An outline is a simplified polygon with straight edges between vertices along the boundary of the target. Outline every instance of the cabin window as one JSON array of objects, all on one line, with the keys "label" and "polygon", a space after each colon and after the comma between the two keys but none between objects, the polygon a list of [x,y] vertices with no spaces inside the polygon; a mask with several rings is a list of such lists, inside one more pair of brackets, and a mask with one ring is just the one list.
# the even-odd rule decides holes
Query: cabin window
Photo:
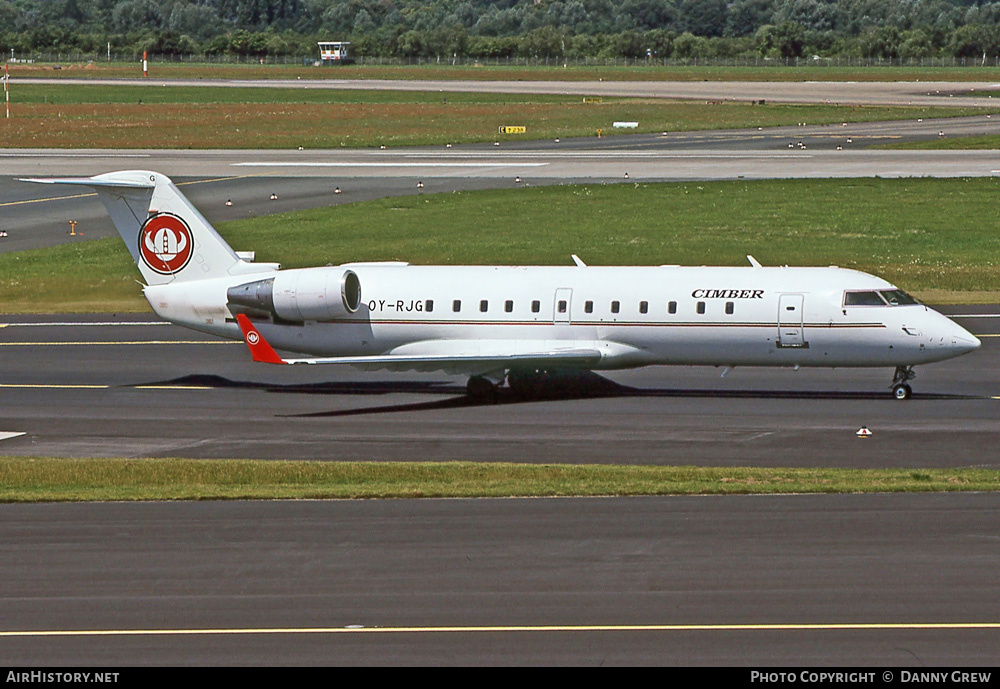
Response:
[{"label": "cabin window", "polygon": [[584,305],[584,311],[589,314],[594,312],[593,311],[593,301],[586,301]]},{"label": "cabin window", "polygon": [[734,302],[726,302],[725,309],[725,313],[728,315],[732,315],[734,312]]},{"label": "cabin window", "polygon": [[425,309],[423,309],[427,312],[432,312],[434,304],[433,300],[427,299],[429,300],[425,300]]},{"label": "cabin window", "polygon": [[540,301],[538,300],[533,300],[531,303],[531,311],[534,313],[539,313],[540,309]]},{"label": "cabin window", "polygon": [[644,314],[648,313],[648,302],[646,301],[641,301],[639,304],[639,313]]},{"label": "cabin window", "polygon": [[704,301],[698,301],[696,309],[698,314],[705,314],[705,306],[706,306]]},{"label": "cabin window", "polygon": [[454,300],[453,303],[453,312],[460,312],[461,308],[461,300]]},{"label": "cabin window", "polygon": [[504,308],[505,312],[510,313],[513,311],[513,306],[514,304],[512,300],[506,300],[505,303]]},{"label": "cabin window", "polygon": [[557,304],[557,309],[559,313],[563,314],[567,312],[567,307],[568,305],[566,300],[559,300]]},{"label": "cabin window", "polygon": [[611,312],[615,314],[619,313],[620,309],[620,302],[618,301],[612,301],[611,304]]},{"label": "cabin window", "polygon": [[853,291],[851,292],[845,292],[844,301],[844,306],[885,306],[886,304],[876,291]]},{"label": "cabin window", "polygon": [[484,313],[488,311],[488,300],[480,300],[479,310]]},{"label": "cabin window", "polygon": [[881,296],[891,305],[895,306],[902,305],[913,305],[921,303],[910,295],[901,290],[888,290],[886,291],[880,291]]},{"label": "cabin window", "polygon": [[672,314],[676,314],[677,312],[677,302],[675,301],[670,301],[668,304],[668,313]]}]

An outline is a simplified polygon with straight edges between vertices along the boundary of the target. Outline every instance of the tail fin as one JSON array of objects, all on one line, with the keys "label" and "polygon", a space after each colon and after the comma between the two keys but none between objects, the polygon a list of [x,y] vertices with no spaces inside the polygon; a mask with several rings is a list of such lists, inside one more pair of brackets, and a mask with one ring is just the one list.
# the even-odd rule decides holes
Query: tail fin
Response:
[{"label": "tail fin", "polygon": [[262,270],[262,265],[251,266],[242,261],[211,225],[166,176],[155,172],[137,170],[113,172],[86,178],[27,179],[23,181],[51,184],[68,184],[89,186],[95,189],[148,285],[213,278]]}]

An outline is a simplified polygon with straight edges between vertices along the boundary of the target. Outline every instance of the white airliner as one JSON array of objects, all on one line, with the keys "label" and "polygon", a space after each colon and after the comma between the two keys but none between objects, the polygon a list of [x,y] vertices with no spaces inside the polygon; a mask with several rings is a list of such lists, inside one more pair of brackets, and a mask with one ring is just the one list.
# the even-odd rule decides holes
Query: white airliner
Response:
[{"label": "white airliner", "polygon": [[[516,394],[530,395],[549,371],[618,369],[656,365],[685,365],[803,367],[895,367],[891,389],[898,400],[910,397],[914,365],[945,360],[979,348],[977,337],[879,277],[843,268],[763,267],[751,257],[747,267],[589,267],[574,256],[575,266],[550,267],[415,266],[383,262],[284,270],[274,263],[254,263],[252,255],[235,252],[164,174],[146,171],[122,171],[86,178],[25,180],[40,183],[85,185],[96,189],[146,282],[144,294],[155,312],[168,321],[194,329],[247,342],[255,360],[283,364],[346,364],[373,369],[440,371],[471,376],[467,387],[473,396],[492,396],[505,379]],[[302,358],[281,358],[272,347],[308,355]]]}]

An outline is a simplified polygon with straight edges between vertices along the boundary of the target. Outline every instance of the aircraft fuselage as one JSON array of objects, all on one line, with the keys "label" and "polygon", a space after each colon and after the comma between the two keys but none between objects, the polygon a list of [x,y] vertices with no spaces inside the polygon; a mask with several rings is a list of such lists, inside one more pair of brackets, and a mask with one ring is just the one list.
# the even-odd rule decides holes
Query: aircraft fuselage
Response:
[{"label": "aircraft fuselage", "polygon": [[[291,305],[280,314],[258,314],[254,324],[275,348],[319,356],[350,356],[437,351],[460,342],[464,352],[476,341],[487,351],[491,343],[541,342],[588,347],[602,351],[601,360],[588,368],[607,369],[663,364],[746,366],[906,366],[943,360],[979,347],[979,340],[951,320],[920,303],[888,303],[898,289],[883,279],[849,269],[769,267],[501,267],[350,264],[213,280],[214,289],[202,282],[148,287],[146,293],[155,311],[169,321],[236,339],[243,337],[226,302],[228,288],[279,274],[294,286],[282,290]],[[361,292],[354,312],[313,307],[340,299],[331,288],[346,270],[355,273]]]}]

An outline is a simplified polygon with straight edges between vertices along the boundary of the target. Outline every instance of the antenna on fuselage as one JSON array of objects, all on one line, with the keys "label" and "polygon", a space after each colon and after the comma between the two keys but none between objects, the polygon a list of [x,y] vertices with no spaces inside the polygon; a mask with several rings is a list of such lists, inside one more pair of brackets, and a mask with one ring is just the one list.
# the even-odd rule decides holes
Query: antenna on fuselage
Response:
[{"label": "antenna on fuselage", "polygon": [[573,254],[571,256],[573,260],[577,267],[587,267],[585,263],[577,255]]},{"label": "antenna on fuselage", "polygon": [[758,261],[751,255],[747,255],[746,257],[750,263],[752,267],[758,268],[762,267],[762,264]]}]

